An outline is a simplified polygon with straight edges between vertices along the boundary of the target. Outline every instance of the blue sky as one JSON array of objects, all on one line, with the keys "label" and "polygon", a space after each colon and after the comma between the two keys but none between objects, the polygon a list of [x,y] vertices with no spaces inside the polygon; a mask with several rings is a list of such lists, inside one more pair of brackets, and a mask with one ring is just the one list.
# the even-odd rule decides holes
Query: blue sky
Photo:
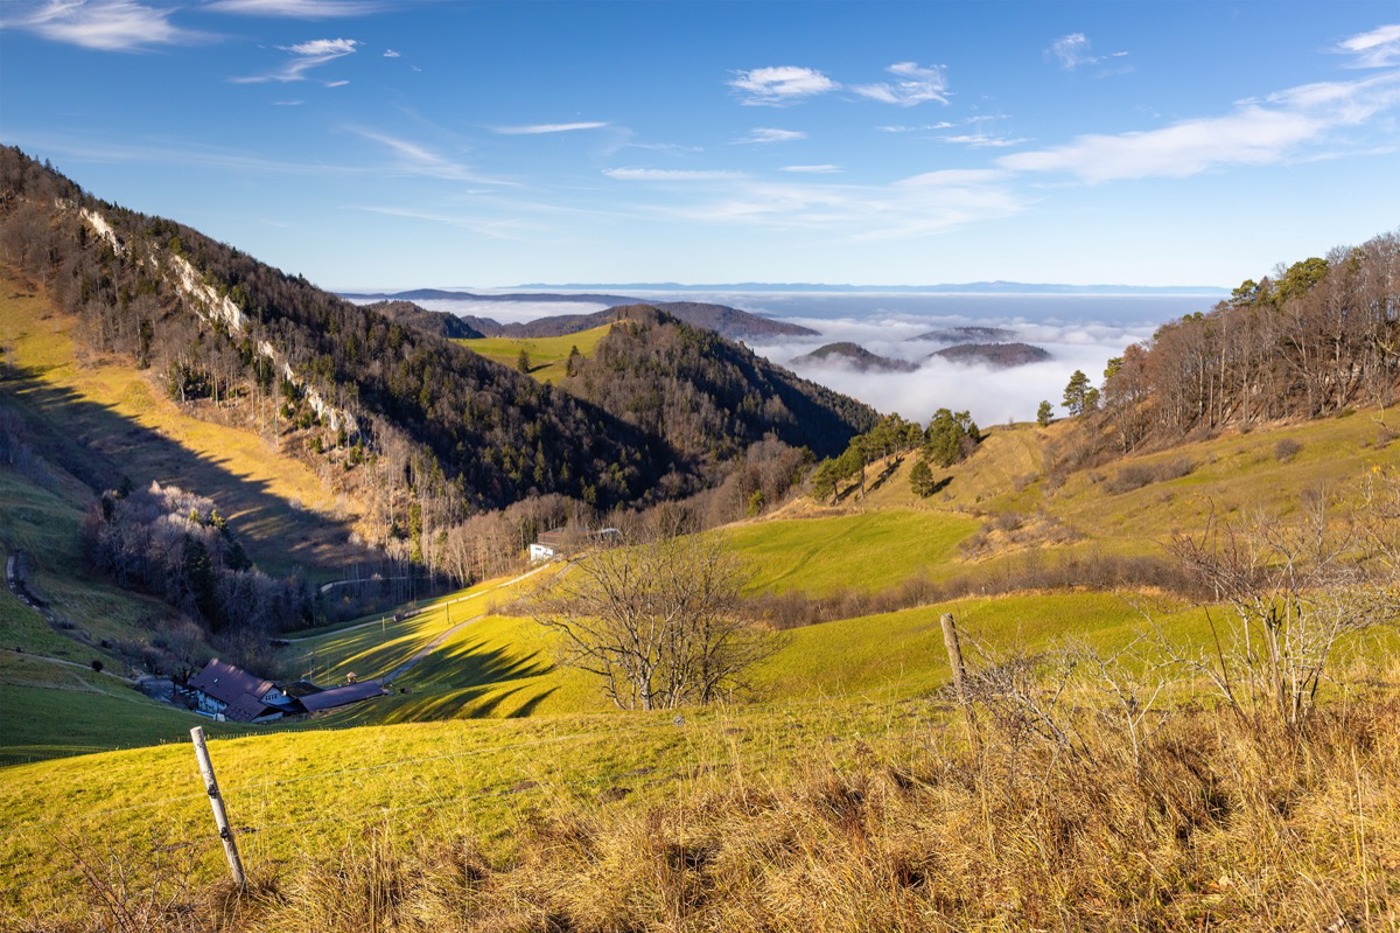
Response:
[{"label": "blue sky", "polygon": [[507,286],[528,282],[786,282],[913,284],[1001,279],[1032,282],[1231,286],[1274,267],[1398,229],[1400,206],[1400,2],[851,2],[448,2],[444,0],[0,0],[0,140],[49,161],[101,198],[176,219],[326,287]]}]

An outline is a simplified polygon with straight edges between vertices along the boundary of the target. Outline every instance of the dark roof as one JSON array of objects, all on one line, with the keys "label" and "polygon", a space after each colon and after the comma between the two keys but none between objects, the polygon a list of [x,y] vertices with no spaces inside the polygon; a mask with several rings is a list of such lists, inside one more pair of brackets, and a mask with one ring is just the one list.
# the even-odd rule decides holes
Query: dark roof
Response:
[{"label": "dark roof", "polygon": [[543,546],[556,548],[563,545],[567,540],[567,533],[563,530],[552,530],[539,533],[536,543]]},{"label": "dark roof", "polygon": [[214,657],[202,671],[187,683],[190,688],[199,690],[216,699],[231,705],[247,695],[257,702],[275,685],[270,681],[261,679]]},{"label": "dark roof", "polygon": [[368,680],[329,689],[300,697],[300,702],[309,713],[344,705],[366,699],[383,695],[387,692],[378,680]]},{"label": "dark roof", "polygon": [[229,704],[222,712],[227,720],[239,722],[251,722],[263,714],[275,711],[249,694],[245,694]]}]

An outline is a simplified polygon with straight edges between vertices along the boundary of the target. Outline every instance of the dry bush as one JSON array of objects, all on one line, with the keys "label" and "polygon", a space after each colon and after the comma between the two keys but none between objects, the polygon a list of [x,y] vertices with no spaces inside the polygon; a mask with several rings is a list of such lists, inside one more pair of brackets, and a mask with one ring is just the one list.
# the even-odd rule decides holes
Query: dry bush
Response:
[{"label": "dry bush", "polygon": [[1195,464],[1187,458],[1179,458],[1174,460],[1149,464],[1132,464],[1124,466],[1113,476],[1104,481],[1103,487],[1108,493],[1119,494],[1131,491],[1153,483],[1179,478],[1190,474],[1195,469]]}]

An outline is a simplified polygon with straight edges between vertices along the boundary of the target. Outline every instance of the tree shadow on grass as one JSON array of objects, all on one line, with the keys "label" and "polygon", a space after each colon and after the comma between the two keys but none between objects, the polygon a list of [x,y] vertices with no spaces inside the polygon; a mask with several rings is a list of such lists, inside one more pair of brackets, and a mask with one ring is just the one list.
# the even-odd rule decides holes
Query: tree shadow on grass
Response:
[{"label": "tree shadow on grass", "polygon": [[515,656],[502,649],[485,647],[483,640],[453,645],[451,650],[425,660],[401,677],[392,689],[407,691],[395,696],[390,722],[489,716],[497,715],[507,700],[524,692],[539,690],[506,716],[517,717],[529,715],[539,703],[558,688],[532,682],[552,672],[555,665],[540,660],[540,651]]},{"label": "tree shadow on grass", "polygon": [[125,475],[138,487],[156,480],[211,499],[231,523],[250,557],[267,572],[282,575],[299,566],[313,579],[340,575],[347,564],[379,562],[381,556],[371,549],[351,542],[351,523],[300,508],[270,491],[267,482],[232,473],[223,462],[194,452],[108,406],[83,399],[73,391],[43,382],[35,372],[8,367],[0,368],[0,403],[18,411],[25,421],[32,447],[40,456],[71,474],[97,495],[118,485]]}]

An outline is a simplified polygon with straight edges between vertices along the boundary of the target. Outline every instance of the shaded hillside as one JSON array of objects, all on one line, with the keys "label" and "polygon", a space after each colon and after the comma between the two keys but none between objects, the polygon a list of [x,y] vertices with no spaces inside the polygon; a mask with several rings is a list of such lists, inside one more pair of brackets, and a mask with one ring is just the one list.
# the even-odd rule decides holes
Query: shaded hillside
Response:
[{"label": "shaded hillside", "polygon": [[[401,560],[467,580],[517,553],[536,531],[573,515],[620,506],[642,507],[669,496],[689,496],[742,467],[746,446],[771,434],[795,446],[842,447],[872,413],[863,405],[773,369],[718,335],[696,329],[692,347],[717,348],[718,360],[701,353],[666,367],[648,363],[656,348],[632,348],[591,371],[587,390],[559,391],[438,334],[457,326],[447,317],[400,305],[382,309],[354,305],[171,220],[149,217],[96,200],[59,174],[8,148],[0,150],[0,259],[42,284],[57,307],[77,315],[78,353],[99,353],[147,374],[150,384],[192,413],[261,433],[317,470],[330,491],[351,496],[361,509],[360,538]],[[480,512],[525,506],[506,534],[467,526]],[[656,407],[643,399],[665,399],[665,418],[640,415]],[[544,513],[527,504],[548,499]]]},{"label": "shaded hillside", "polygon": [[1025,343],[983,343],[959,344],[936,351],[932,356],[963,364],[985,364],[995,368],[1011,368],[1047,360],[1051,358],[1051,354],[1043,348]]},{"label": "shaded hillside", "polygon": [[387,300],[374,303],[366,306],[398,324],[449,339],[479,339],[486,335],[471,326],[462,318],[448,312],[432,311],[405,300]]},{"label": "shaded hillside", "polygon": [[[767,318],[727,306],[696,302],[679,301],[647,303],[690,325],[712,331],[732,339],[770,338],[780,336],[810,336],[817,333],[809,328]],[[531,338],[566,336],[610,323],[616,315],[617,306],[589,314],[570,314],[550,316],[523,323],[503,324],[492,319],[465,315],[461,318],[467,325],[490,337]],[[620,308],[634,304],[630,299],[619,303]]]},{"label": "shaded hillside", "polygon": [[838,342],[825,345],[807,354],[794,358],[793,363],[817,363],[822,364],[835,363],[847,366],[861,372],[912,372],[918,369],[917,364],[906,361],[884,357],[873,353],[852,342]]},{"label": "shaded hillside", "polygon": [[330,429],[322,440],[349,469],[367,458],[391,457],[406,492],[440,498],[455,492],[463,508],[499,507],[534,493],[556,492],[608,503],[636,499],[674,465],[668,450],[606,414],[440,338],[397,323],[376,310],[352,304],[167,219],[151,218],[93,200],[61,177],[8,148],[3,153],[4,208],[0,215],[0,237],[9,258],[47,281],[58,304],[80,311],[96,349],[130,354],[139,365],[165,373],[170,393],[185,402],[207,397],[217,402],[269,395],[280,400],[279,414],[291,426]]},{"label": "shaded hillside", "polygon": [[685,323],[653,306],[640,305],[613,310],[619,321],[598,344],[591,358],[579,358],[574,374],[561,382],[561,387],[609,411],[641,430],[663,436],[679,455],[710,468],[742,452],[747,445],[771,434],[788,445],[809,448],[820,457],[842,450],[851,437],[875,424],[876,414],[869,406],[802,379],[716,334]]}]

